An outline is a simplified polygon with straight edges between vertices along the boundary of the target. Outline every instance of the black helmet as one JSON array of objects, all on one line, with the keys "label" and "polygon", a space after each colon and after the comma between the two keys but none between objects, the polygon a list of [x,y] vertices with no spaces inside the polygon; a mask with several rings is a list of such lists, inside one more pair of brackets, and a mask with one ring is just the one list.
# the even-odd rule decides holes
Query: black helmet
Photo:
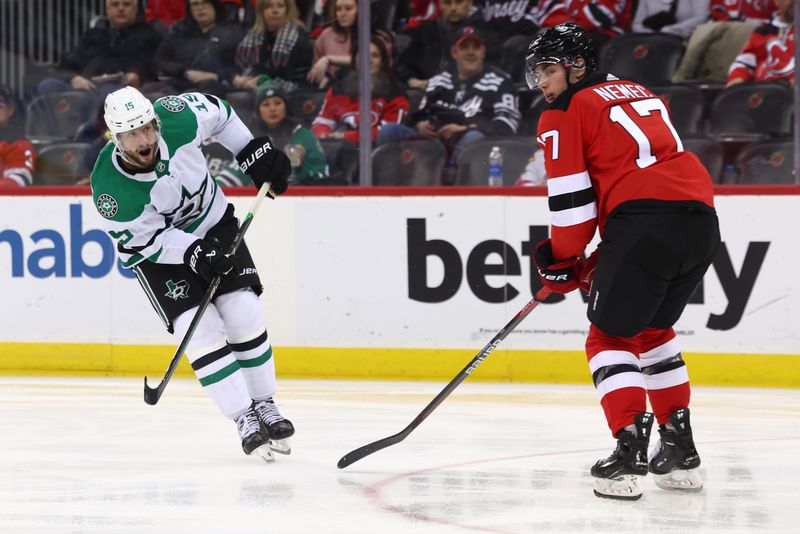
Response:
[{"label": "black helmet", "polygon": [[549,28],[537,37],[529,44],[526,56],[526,79],[530,88],[534,88],[539,84],[535,80],[534,72],[537,65],[542,64],[552,64],[561,63],[568,68],[572,67],[578,55],[584,59],[587,74],[597,68],[598,60],[596,48],[592,39],[586,31],[576,24],[567,22]]}]

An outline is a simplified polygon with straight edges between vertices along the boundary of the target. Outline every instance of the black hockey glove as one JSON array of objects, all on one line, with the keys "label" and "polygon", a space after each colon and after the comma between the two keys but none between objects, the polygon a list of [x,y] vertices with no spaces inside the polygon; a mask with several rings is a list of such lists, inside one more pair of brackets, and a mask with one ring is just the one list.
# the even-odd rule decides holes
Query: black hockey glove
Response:
[{"label": "black hockey glove", "polygon": [[256,187],[260,188],[264,182],[270,182],[270,189],[276,195],[284,193],[288,187],[288,179],[291,173],[291,163],[287,155],[276,148],[268,136],[253,138],[236,156],[240,169],[251,178]]},{"label": "black hockey glove", "polygon": [[212,241],[198,239],[189,246],[184,255],[184,262],[190,269],[193,272],[209,283],[216,275],[224,275],[230,272],[234,266],[233,262],[230,257],[226,256],[216,240]]}]

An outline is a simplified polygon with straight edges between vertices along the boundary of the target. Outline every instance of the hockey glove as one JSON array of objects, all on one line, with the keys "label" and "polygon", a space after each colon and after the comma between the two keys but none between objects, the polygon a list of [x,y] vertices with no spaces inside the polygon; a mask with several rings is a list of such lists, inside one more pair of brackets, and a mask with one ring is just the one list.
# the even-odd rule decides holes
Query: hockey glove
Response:
[{"label": "hockey glove", "polygon": [[241,170],[251,178],[256,187],[260,189],[264,182],[270,182],[270,191],[276,195],[284,193],[288,187],[288,179],[291,173],[291,165],[288,156],[280,150],[276,149],[268,136],[253,138],[236,156],[236,160]]},{"label": "hockey glove", "polygon": [[209,283],[216,275],[224,275],[230,272],[234,266],[233,262],[230,257],[226,256],[216,240],[212,241],[198,239],[189,246],[184,255],[184,262],[190,269],[193,272]]},{"label": "hockey glove", "polygon": [[534,261],[543,285],[558,293],[565,294],[579,288],[587,292],[593,276],[594,265],[590,265],[584,257],[575,257],[555,262],[552,252],[552,244],[550,239],[545,239],[536,246],[534,257]]}]

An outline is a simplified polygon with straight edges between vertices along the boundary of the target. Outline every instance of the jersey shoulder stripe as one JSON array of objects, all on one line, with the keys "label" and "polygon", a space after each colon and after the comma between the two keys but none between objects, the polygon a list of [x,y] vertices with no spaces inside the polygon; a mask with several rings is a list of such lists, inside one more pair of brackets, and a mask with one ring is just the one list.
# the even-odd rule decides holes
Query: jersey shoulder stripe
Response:
[{"label": "jersey shoulder stripe", "polygon": [[128,178],[118,170],[113,161],[115,145],[109,142],[101,151],[90,177],[93,198],[96,208],[104,218],[117,222],[129,222],[140,216],[145,206],[151,202],[151,191],[156,181],[141,181]]},{"label": "jersey shoulder stripe", "polygon": [[178,95],[159,98],[154,105],[154,109],[161,122],[162,136],[168,147],[171,155],[181,147],[194,141],[197,135],[198,127],[198,120],[188,101]]}]

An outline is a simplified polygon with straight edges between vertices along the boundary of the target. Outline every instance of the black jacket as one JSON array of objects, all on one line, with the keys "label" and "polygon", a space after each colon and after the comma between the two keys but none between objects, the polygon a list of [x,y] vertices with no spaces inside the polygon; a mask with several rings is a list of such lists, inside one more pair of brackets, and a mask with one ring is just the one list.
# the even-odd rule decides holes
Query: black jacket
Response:
[{"label": "black jacket", "polygon": [[154,79],[155,75],[151,65],[152,59],[161,41],[161,35],[146,22],[137,22],[120,30],[99,27],[90,29],[82,35],[77,46],[62,56],[60,67],[65,73],[65,78],[70,79],[76,75],[87,77],[118,72],[136,72],[142,81]]},{"label": "black jacket", "polygon": [[197,70],[216,73],[223,79],[232,77],[236,70],[234,62],[236,48],[245,31],[235,23],[217,23],[205,34],[193,20],[185,19],[174,24],[156,52],[155,61],[158,74],[175,78],[183,78],[185,70]]}]

